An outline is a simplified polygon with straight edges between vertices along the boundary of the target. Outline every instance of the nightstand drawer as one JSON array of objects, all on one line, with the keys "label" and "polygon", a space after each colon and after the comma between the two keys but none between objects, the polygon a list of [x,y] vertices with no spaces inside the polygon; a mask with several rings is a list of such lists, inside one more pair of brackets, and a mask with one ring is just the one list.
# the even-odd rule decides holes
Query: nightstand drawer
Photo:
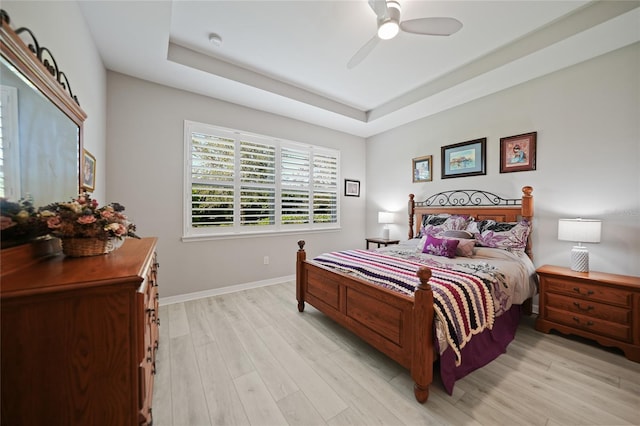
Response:
[{"label": "nightstand drawer", "polygon": [[587,284],[577,281],[552,277],[545,277],[546,291],[560,293],[573,297],[579,297],[590,300],[615,304],[621,306],[630,308],[632,303],[632,293],[623,289],[617,289],[601,285],[593,285]]},{"label": "nightstand drawer", "polygon": [[595,318],[585,315],[563,311],[548,306],[546,318],[551,321],[569,326],[574,328],[588,331],[598,335],[610,337],[622,341],[631,342],[631,327]]},{"label": "nightstand drawer", "polygon": [[546,305],[550,308],[554,308],[565,311],[588,316],[624,325],[631,325],[631,310],[615,306],[603,304],[589,300],[583,300],[553,293],[545,293]]}]

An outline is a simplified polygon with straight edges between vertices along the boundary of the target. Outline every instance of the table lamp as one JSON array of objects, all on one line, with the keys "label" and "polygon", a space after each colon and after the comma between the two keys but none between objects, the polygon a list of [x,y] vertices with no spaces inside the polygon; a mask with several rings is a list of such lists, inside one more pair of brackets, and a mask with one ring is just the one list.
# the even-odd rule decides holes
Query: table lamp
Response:
[{"label": "table lamp", "polygon": [[382,239],[388,240],[389,238],[389,229],[388,224],[390,224],[394,222],[394,217],[393,213],[389,212],[379,212],[378,215],[378,223],[383,224],[384,224]]},{"label": "table lamp", "polygon": [[599,243],[601,236],[601,220],[589,219],[575,218],[577,219],[559,219],[558,228],[558,240],[578,242],[572,249],[571,254],[571,270],[579,272],[589,272],[589,254],[587,248],[581,243]]}]

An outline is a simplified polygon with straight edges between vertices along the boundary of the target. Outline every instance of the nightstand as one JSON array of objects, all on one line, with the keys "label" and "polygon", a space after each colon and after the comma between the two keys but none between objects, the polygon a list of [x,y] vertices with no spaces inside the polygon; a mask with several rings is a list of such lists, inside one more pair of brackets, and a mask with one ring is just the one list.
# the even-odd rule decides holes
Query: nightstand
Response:
[{"label": "nightstand", "polygon": [[399,240],[390,239],[386,239],[374,237],[370,237],[372,238],[366,238],[366,248],[369,249],[370,242],[371,243],[377,244],[378,249],[382,245],[386,246],[395,244],[399,244]]},{"label": "nightstand", "polygon": [[564,267],[545,265],[536,270],[540,278],[539,299],[539,314],[535,327],[539,331],[546,333],[553,329],[565,334],[573,334],[594,340],[602,345],[616,347],[622,350],[627,358],[640,363],[640,277],[636,277],[597,272],[576,272]]}]

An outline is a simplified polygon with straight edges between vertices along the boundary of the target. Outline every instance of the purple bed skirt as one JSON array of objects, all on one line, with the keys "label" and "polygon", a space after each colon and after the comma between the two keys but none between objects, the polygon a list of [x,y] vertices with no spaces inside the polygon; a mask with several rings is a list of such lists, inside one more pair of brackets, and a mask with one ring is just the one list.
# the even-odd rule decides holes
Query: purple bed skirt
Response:
[{"label": "purple bed skirt", "polygon": [[492,361],[505,352],[508,345],[513,340],[520,321],[522,310],[521,305],[513,305],[509,310],[494,320],[494,327],[474,336],[464,347],[461,352],[462,362],[460,366],[455,366],[455,354],[451,348],[447,348],[439,359],[441,379],[445,389],[451,396],[455,381],[462,378],[468,374]]}]

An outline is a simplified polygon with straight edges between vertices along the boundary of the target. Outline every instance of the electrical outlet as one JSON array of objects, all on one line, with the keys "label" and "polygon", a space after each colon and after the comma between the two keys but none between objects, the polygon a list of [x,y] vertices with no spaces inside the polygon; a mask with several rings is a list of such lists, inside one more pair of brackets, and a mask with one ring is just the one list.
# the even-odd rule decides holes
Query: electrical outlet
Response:
[{"label": "electrical outlet", "polygon": [[269,256],[264,256],[264,257],[263,261],[264,265],[268,265],[269,263]]}]

